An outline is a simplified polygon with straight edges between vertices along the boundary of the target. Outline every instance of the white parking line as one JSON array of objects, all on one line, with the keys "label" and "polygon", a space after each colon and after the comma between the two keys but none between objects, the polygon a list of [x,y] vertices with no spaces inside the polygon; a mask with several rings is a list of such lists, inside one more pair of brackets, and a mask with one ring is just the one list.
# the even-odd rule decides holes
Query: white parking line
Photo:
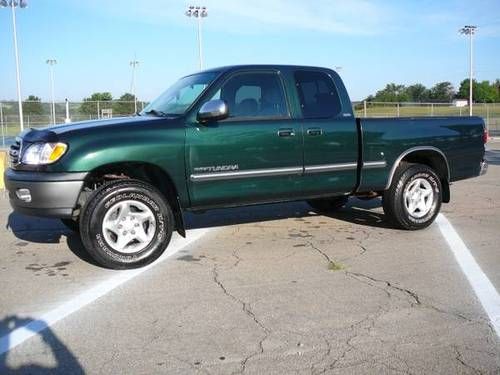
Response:
[{"label": "white parking line", "polygon": [[460,237],[452,225],[443,214],[439,214],[436,220],[440,230],[454,256],[487,314],[496,333],[500,338],[500,296],[495,288],[473,257],[470,251]]},{"label": "white parking line", "polygon": [[187,239],[177,238],[173,239],[171,243],[165,252],[158,260],[151,264],[142,268],[124,271],[119,271],[113,276],[105,281],[78,295],[54,309],[40,316],[36,319],[23,326],[14,329],[10,332],[0,338],[0,355],[9,351],[35,335],[46,328],[51,326],[68,316],[93,302],[110,292],[116,288],[162,262],[164,260],[172,256],[190,244],[201,238],[211,230],[207,229],[198,229],[194,230],[189,230]]}]

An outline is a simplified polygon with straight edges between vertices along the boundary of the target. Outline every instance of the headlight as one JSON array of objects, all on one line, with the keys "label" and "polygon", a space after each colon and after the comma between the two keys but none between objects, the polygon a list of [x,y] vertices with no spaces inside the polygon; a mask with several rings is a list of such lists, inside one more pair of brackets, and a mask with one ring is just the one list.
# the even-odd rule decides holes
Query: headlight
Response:
[{"label": "headlight", "polygon": [[67,149],[67,145],[63,143],[36,143],[29,146],[24,152],[22,158],[22,163],[30,165],[50,164],[55,162],[63,156]]}]

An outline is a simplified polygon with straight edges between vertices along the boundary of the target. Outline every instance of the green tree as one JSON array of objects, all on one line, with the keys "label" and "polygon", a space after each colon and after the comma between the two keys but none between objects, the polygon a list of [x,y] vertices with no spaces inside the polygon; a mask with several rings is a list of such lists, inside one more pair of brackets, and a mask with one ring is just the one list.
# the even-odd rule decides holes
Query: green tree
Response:
[{"label": "green tree", "polygon": [[446,82],[441,82],[434,85],[430,90],[430,97],[433,101],[440,102],[451,102],[456,93],[453,86],[450,82],[444,81]]},{"label": "green tree", "polygon": [[89,98],[84,98],[82,103],[78,111],[83,114],[97,116],[99,111],[103,109],[108,109],[112,107],[112,94],[108,92],[93,93]]},{"label": "green tree", "polygon": [[[475,80],[473,80],[473,101],[480,103],[491,103],[499,100],[498,91],[498,86],[496,86],[496,82],[492,83],[488,81],[484,81],[478,82]],[[464,79],[461,83],[457,96],[457,97],[465,99],[469,99],[469,79]]]},{"label": "green tree", "polygon": [[429,90],[423,85],[419,83],[412,85],[406,87],[406,92],[410,101],[413,102],[426,102],[430,100],[430,90]]},{"label": "green tree", "polygon": [[[469,79],[463,79],[465,80],[461,81],[459,89],[457,93],[456,97],[460,99],[469,99],[469,90],[470,84]],[[473,82],[473,88],[474,88],[476,84],[475,79]]]},{"label": "green tree", "polygon": [[493,86],[494,85],[496,91],[496,95],[495,102],[500,102],[500,79],[498,79],[494,82]]},{"label": "green tree", "polygon": [[38,97],[30,94],[23,104],[23,110],[25,114],[30,115],[42,115],[44,112],[43,107],[41,103],[41,99]]},{"label": "green tree", "polygon": [[374,101],[387,102],[402,102],[410,100],[408,94],[406,91],[406,87],[403,85],[399,85],[394,83],[386,84],[386,87],[382,90],[377,91],[374,98]]},{"label": "green tree", "polygon": [[113,103],[113,113],[116,114],[123,115],[127,115],[134,114],[134,102],[135,98],[133,94],[128,93],[124,93],[117,101]]},{"label": "green tree", "polygon": [[476,90],[477,92],[476,100],[477,102],[488,103],[494,103],[497,98],[497,91],[495,86],[494,83],[489,84],[491,83],[488,81],[483,81],[479,83],[478,82]]}]

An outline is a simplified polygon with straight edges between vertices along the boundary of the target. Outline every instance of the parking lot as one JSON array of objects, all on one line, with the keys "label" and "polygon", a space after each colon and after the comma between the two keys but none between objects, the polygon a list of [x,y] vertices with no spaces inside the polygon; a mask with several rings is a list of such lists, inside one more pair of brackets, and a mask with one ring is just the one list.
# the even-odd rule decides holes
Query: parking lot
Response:
[{"label": "parking lot", "polygon": [[329,215],[318,215],[302,202],[210,211],[203,214],[185,216],[189,229],[186,241],[176,235],[166,254],[150,267],[129,271],[113,271],[99,268],[87,257],[77,236],[55,221],[24,217],[12,213],[4,194],[0,200],[0,286],[0,373],[95,373],[99,374],[206,373],[216,374],[245,373],[271,374],[312,373],[500,373],[500,340],[493,324],[483,306],[488,290],[483,288],[481,299],[473,288],[455,247],[463,243],[496,290],[500,287],[500,142],[490,142],[487,156],[491,167],[486,176],[453,184],[452,203],[444,205],[439,220],[426,230],[413,232],[394,230],[385,222],[379,199],[368,201],[352,199],[347,207]]}]

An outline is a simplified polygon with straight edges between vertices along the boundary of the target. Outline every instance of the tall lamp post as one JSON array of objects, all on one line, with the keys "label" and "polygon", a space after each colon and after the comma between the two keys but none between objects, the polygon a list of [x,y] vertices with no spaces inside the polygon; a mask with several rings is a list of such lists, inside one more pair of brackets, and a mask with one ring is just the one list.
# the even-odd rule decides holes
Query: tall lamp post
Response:
[{"label": "tall lamp post", "polygon": [[51,97],[52,104],[51,108],[52,122],[55,126],[56,122],[55,104],[54,91],[54,79],[53,66],[57,64],[57,60],[55,59],[47,59],[46,62],[47,63],[49,67],[50,77]]},{"label": "tall lamp post", "polygon": [[199,67],[201,71],[203,68],[203,64],[202,41],[202,37],[201,28],[202,18],[208,17],[208,12],[206,7],[202,6],[189,6],[185,14],[189,17],[193,17],[197,18],[198,30],[198,37],[199,59]]},{"label": "tall lamp post", "polygon": [[137,104],[136,85],[136,77],[135,72],[136,68],[139,64],[139,60],[138,62],[134,56],[134,60],[129,63],[132,68],[132,72],[131,89],[131,93],[133,94],[134,98],[134,113],[137,113]]},{"label": "tall lamp post", "polygon": [[22,9],[27,7],[27,0],[20,0],[20,2],[13,0],[8,1],[6,0],[0,0],[0,7],[11,7],[13,30],[14,48],[16,64],[16,71],[17,91],[19,112],[20,124],[20,130],[22,131],[24,130],[23,115],[22,103],[21,88],[20,75],[19,58],[17,40],[16,19],[15,8],[19,5]]},{"label": "tall lamp post", "polygon": [[460,33],[464,35],[469,35],[470,43],[470,78],[469,99],[469,115],[472,116],[473,98],[473,37],[477,28],[477,26],[467,25],[465,26],[459,30]]}]

